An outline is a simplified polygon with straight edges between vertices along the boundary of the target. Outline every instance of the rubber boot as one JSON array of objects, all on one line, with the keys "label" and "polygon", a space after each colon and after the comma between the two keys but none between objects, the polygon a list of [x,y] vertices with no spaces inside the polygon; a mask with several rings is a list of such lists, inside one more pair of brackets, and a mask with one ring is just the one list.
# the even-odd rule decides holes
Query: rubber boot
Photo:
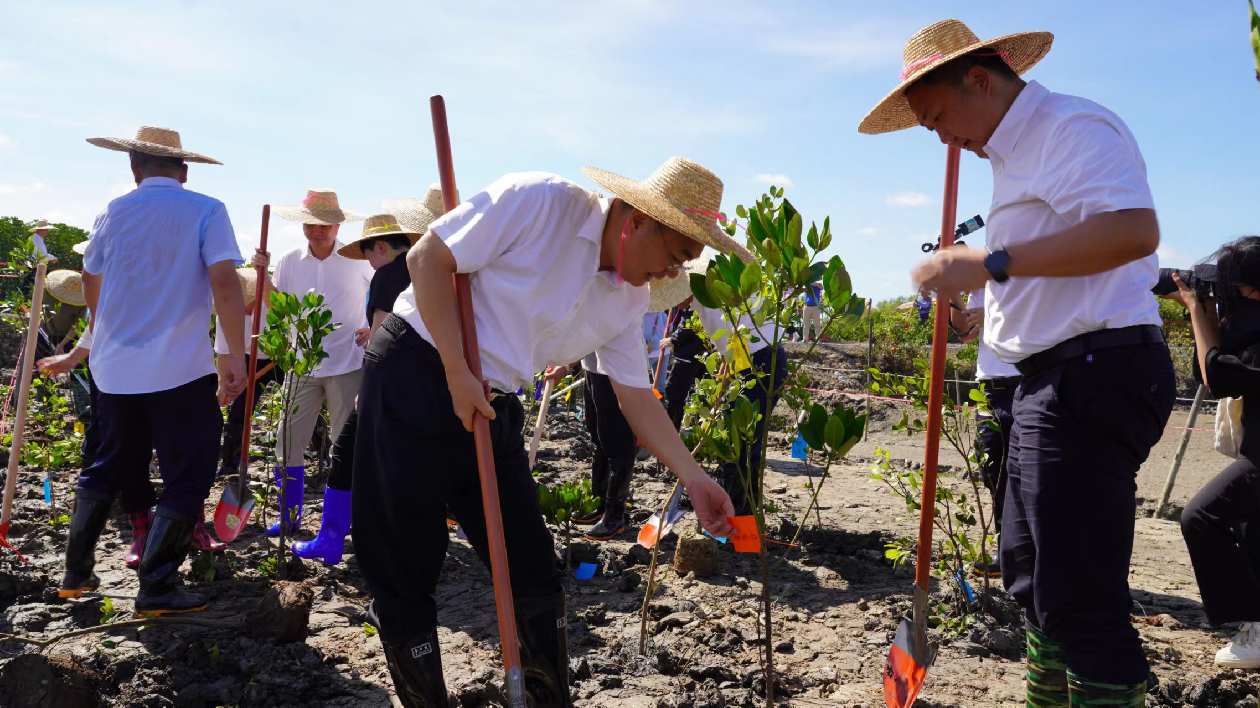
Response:
[{"label": "rubber boot", "polygon": [[1061,646],[1052,640],[1038,628],[1026,620],[1025,625],[1026,635],[1027,659],[1026,708],[1066,708],[1069,704],[1067,670]]},{"label": "rubber boot", "polygon": [[626,501],[629,495],[631,479],[634,467],[634,460],[609,460],[609,477],[604,498],[604,514],[598,523],[586,531],[585,538],[592,540],[609,540],[624,532],[626,525]]},{"label": "rubber boot", "polygon": [[152,517],[152,510],[147,508],[141,511],[128,514],[132,540],[128,552],[125,557],[125,566],[133,570],[138,569]]},{"label": "rubber boot", "polygon": [[597,450],[594,454],[591,471],[591,492],[600,496],[599,506],[589,514],[582,514],[573,518],[573,522],[580,525],[595,524],[604,514],[605,504],[603,496],[607,486],[609,463],[608,458],[601,452]]},{"label": "rubber boot", "polygon": [[314,540],[293,543],[291,549],[294,555],[303,558],[321,558],[326,565],[336,565],[342,558],[345,538],[349,530],[351,521],[351,492],[328,487],[325,491],[323,513],[319,532]]},{"label": "rubber boot", "polygon": [[186,591],[179,587],[178,569],[186,557],[198,517],[159,506],[154,513],[139,570],[140,589],[135,601],[135,616],[140,617],[205,610],[206,604],[204,596]]},{"label": "rubber boot", "polygon": [[70,525],[66,550],[66,570],[59,589],[59,598],[78,598],[86,591],[95,590],[99,585],[99,578],[94,574],[95,558],[95,547],[109,517],[113,499],[112,495],[79,488],[75,490],[75,504]]},{"label": "rubber boot", "polygon": [[573,705],[570,694],[568,670],[569,665],[565,600],[563,591],[541,597],[515,596],[514,601],[521,652],[521,659],[526,691],[531,708],[568,708]]},{"label": "rubber boot", "polygon": [[[286,468],[276,467],[275,472],[278,487],[283,483],[285,487],[285,506],[280,517],[291,520],[287,533],[291,534],[297,531],[300,526],[301,511],[304,488],[304,476],[305,470],[303,466],[291,466]],[[268,537],[279,537],[280,526],[278,521],[267,528],[266,533]]]},{"label": "rubber boot", "polygon": [[1111,684],[1092,681],[1068,672],[1067,679],[1069,694],[1069,707],[1074,708],[1099,708],[1105,706],[1109,708],[1144,708],[1147,685],[1145,681],[1134,684]]},{"label": "rubber boot", "polygon": [[[449,700],[444,679],[437,630],[433,629],[419,634],[405,642],[387,640],[384,632],[379,634],[396,695],[404,708],[448,708]],[[368,605],[367,622],[380,629],[373,605]]]},{"label": "rubber boot", "polygon": [[226,549],[226,544],[219,541],[210,533],[205,523],[205,513],[203,509],[200,517],[194,526],[193,535],[193,543],[198,550],[213,553],[221,552]]},{"label": "rubber boot", "polygon": [[223,477],[233,475],[238,472],[242,445],[243,427],[232,425],[225,427],[221,450],[221,463],[215,477]]}]

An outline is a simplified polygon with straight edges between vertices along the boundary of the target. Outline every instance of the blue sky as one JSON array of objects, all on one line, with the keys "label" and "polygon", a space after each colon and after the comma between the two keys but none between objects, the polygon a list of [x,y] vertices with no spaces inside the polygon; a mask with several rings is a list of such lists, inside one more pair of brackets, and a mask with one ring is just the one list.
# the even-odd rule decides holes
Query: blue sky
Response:
[{"label": "blue sky", "polygon": [[[903,43],[918,29],[947,16],[962,19],[983,38],[1027,30],[1054,31],[1054,49],[1029,75],[1053,90],[1095,99],[1120,114],[1143,148],[1163,231],[1163,262],[1183,266],[1232,237],[1260,231],[1260,199],[1256,199],[1260,94],[1249,49],[1246,2],[1050,3],[679,2],[666,0],[553,2],[185,2],[7,3],[0,16],[9,29],[0,58],[0,214],[63,221],[86,228],[108,200],[132,188],[125,155],[91,147],[85,137],[131,136],[142,123],[176,128],[188,149],[219,158],[225,166],[191,165],[189,187],[225,200],[245,251],[257,241],[261,204],[297,203],[307,187],[334,187],[351,210],[374,214],[385,197],[420,196],[436,176],[427,98],[441,92],[447,100],[458,183],[466,196],[507,171],[549,170],[587,184],[579,166],[593,165],[641,179],[671,155],[684,155],[715,171],[726,184],[725,209],[754,200],[770,181],[782,187],[808,220],[832,217],[834,250],[846,261],[859,294],[880,299],[910,292],[908,272],[939,227],[944,148],[922,128],[878,137],[857,134],[859,119],[897,82]],[[964,153],[958,219],[986,212],[992,182],[987,163]],[[273,218],[273,252],[299,245],[300,229]]]}]

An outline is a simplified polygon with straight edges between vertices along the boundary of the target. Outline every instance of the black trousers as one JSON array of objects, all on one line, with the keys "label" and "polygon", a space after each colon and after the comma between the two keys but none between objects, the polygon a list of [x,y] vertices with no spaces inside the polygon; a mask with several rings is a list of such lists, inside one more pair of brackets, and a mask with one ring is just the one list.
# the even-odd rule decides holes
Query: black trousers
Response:
[{"label": "black trousers", "polygon": [[331,449],[331,466],[327,486],[332,489],[343,491],[351,491],[355,443],[358,427],[358,413],[357,409],[350,414],[334,442]]},{"label": "black trousers", "polygon": [[995,534],[1001,532],[1002,514],[1007,484],[1005,469],[1008,447],[1013,420],[1012,410],[1016,390],[1015,386],[1002,388],[986,385],[985,394],[993,419],[998,425],[997,430],[979,420],[977,424],[977,435],[976,446],[987,453],[981,468],[983,483],[992,495]]},{"label": "black trousers", "polygon": [[[754,353],[751,358],[752,368],[744,372],[744,379],[755,383],[744,389],[743,396],[752,403],[760,415],[752,443],[744,448],[739,467],[732,463],[724,463],[723,468],[731,486],[727,491],[733,491],[739,482],[733,479],[734,475],[751,479],[754,489],[753,504],[759,489],[759,477],[749,477],[748,471],[759,469],[762,453],[762,440],[772,412],[787,375],[787,355],[781,346],[776,349],[772,347],[766,347]],[[758,380],[755,370],[762,374]]]},{"label": "black trousers", "polygon": [[[113,496],[125,489],[130,496],[129,505],[142,504],[139,500],[144,486],[150,487],[148,472],[152,452],[156,449],[163,480],[163,492],[156,501],[159,506],[188,514],[201,515],[214,476],[223,422],[216,396],[217,376],[210,374],[169,390],[138,394],[114,394],[98,392],[94,403],[93,424],[98,428],[99,446],[93,463],[81,472],[77,487]],[[137,511],[150,505],[143,505],[126,511]]]},{"label": "black trousers", "polygon": [[664,392],[668,414],[676,429],[680,429],[686,403],[696,380],[702,376],[706,371],[704,364],[698,358],[690,360],[681,359],[675,356],[667,377]]},{"label": "black trousers", "polygon": [[1130,623],[1131,600],[1127,581],[1134,537],[1136,473],[1161,435],[1173,405],[1175,386],[1172,362],[1164,343],[1107,348],[1026,375],[1015,396],[1007,468],[1008,477],[1000,549],[1004,585],[1024,609],[1027,618],[1062,646],[1068,670],[1092,681],[1119,684],[1145,682],[1149,670],[1137,632]]},{"label": "black trousers", "polygon": [[[240,459],[246,408],[246,395],[243,393],[235,398],[229,406],[228,416],[224,429],[221,462],[229,466],[238,466]],[[256,410],[266,386],[283,378],[279,369],[274,367],[258,378],[255,384],[254,405]],[[271,361],[264,359],[259,359],[259,368],[265,367]],[[249,371],[250,357],[246,353],[245,358],[246,373]]]},{"label": "black trousers", "polygon": [[1235,622],[1260,622],[1260,470],[1253,461],[1241,456],[1205,485],[1181,513],[1181,529],[1191,557],[1206,614],[1213,625]]},{"label": "black trousers", "polygon": [[[359,402],[352,502],[352,532],[357,559],[373,598],[373,610],[384,638],[398,645],[437,627],[437,609],[434,596],[447,548],[446,509],[450,506],[483,563],[489,568],[488,545],[473,436],[455,416],[439,353],[400,318],[390,315],[373,335],[365,352]],[[501,394],[491,401],[497,414],[490,427],[512,586],[517,597],[547,597],[561,591],[561,570],[550,532],[544,523],[522,433],[525,414],[517,397]]]},{"label": "black trousers", "polygon": [[[637,451],[637,438],[622,412],[610,378],[606,375],[586,370],[583,390],[585,413],[584,419],[587,430],[596,448],[610,460],[634,461]],[[605,490],[592,490],[597,495],[602,495]]]}]

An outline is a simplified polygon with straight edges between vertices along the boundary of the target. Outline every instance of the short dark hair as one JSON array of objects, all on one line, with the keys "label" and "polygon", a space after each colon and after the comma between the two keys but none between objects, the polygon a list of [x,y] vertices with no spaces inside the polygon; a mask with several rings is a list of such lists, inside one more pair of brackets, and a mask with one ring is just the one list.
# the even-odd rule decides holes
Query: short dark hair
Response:
[{"label": "short dark hair", "polygon": [[408,236],[400,234],[392,234],[374,238],[365,239],[359,242],[359,246],[361,251],[364,255],[375,246],[376,242],[383,241],[392,249],[407,250],[411,247],[411,242]]},{"label": "short dark hair", "polygon": [[145,153],[135,150],[131,150],[131,159],[133,166],[142,171],[154,169],[165,170],[169,170],[178,169],[184,166],[185,162],[182,158],[167,156],[162,156]]},{"label": "short dark hair", "polygon": [[958,57],[935,68],[916,81],[910,88],[919,85],[938,85],[945,84],[957,87],[961,86],[970,69],[977,66],[985,69],[991,74],[1010,80],[1016,80],[1020,77],[1009,65],[1003,56],[991,47],[983,47]]}]

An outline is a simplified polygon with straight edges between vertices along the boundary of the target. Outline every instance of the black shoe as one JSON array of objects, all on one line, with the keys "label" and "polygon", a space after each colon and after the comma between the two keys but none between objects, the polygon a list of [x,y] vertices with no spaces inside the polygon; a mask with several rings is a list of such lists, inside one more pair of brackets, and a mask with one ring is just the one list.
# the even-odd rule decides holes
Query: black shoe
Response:
[{"label": "black shoe", "polygon": [[437,631],[433,629],[404,642],[396,643],[387,640],[381,635],[383,649],[396,694],[401,704],[406,708],[448,708],[449,702],[443,674]]},{"label": "black shoe", "polygon": [[178,570],[185,558],[192,539],[194,527],[199,517],[195,515],[182,513],[160,506],[155,510],[138,571],[140,587],[135,603],[135,616],[140,617],[205,610],[206,604],[204,596],[183,590],[179,585]]},{"label": "black shoe", "polygon": [[223,462],[218,469],[216,473],[216,478],[221,478],[235,476],[239,471],[239,463],[235,462],[231,463]]},{"label": "black shoe", "polygon": [[592,540],[609,540],[622,533],[626,527],[626,515],[631,479],[634,467],[634,460],[609,460],[609,477],[604,498],[604,513],[599,522],[586,531],[585,538]]},{"label": "black shoe", "polygon": [[583,525],[596,523],[604,515],[605,504],[603,496],[607,485],[609,466],[608,458],[602,453],[597,450],[594,454],[591,471],[591,493],[600,497],[599,506],[589,514],[582,514],[573,518],[574,523]]},{"label": "black shoe", "polygon": [[573,705],[569,691],[567,625],[564,593],[558,592],[544,597],[531,597],[516,595],[514,599],[525,687],[532,708],[569,708]]},{"label": "black shoe", "polygon": [[79,488],[75,490],[75,503],[69,530],[66,552],[66,570],[59,589],[59,598],[78,598],[86,591],[95,590],[99,585],[99,578],[94,574],[95,556],[95,547],[109,517],[113,500],[112,495]]}]

